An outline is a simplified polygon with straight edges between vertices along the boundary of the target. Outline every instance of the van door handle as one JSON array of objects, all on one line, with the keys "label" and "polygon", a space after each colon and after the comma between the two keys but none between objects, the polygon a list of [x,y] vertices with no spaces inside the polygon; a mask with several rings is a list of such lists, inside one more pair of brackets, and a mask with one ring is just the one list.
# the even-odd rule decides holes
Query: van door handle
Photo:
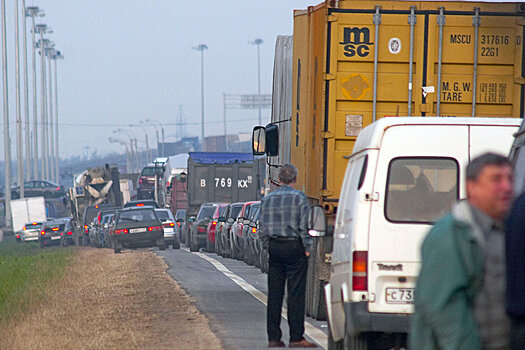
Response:
[{"label": "van door handle", "polygon": [[378,192],[374,192],[372,193],[365,193],[364,198],[365,201],[379,201],[379,194]]}]

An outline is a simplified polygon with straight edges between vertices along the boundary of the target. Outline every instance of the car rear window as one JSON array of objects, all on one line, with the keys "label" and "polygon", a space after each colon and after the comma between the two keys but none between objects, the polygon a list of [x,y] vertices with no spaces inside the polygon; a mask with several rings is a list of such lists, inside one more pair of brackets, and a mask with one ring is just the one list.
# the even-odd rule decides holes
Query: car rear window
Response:
[{"label": "car rear window", "polygon": [[202,207],[198,215],[197,220],[200,220],[206,217],[212,217],[216,208],[215,206],[205,206],[207,207]]},{"label": "car rear window", "polygon": [[168,212],[166,210],[162,210],[160,211],[156,211],[158,217],[162,220],[169,220],[170,218]]},{"label": "car rear window", "polygon": [[228,217],[233,218],[237,218],[237,217],[240,212],[242,208],[242,205],[238,205],[240,206],[235,206],[231,208],[230,216]]},{"label": "car rear window", "polygon": [[119,217],[119,222],[124,221],[130,221],[134,222],[141,221],[151,221],[158,220],[153,210],[144,209],[140,209],[138,210],[133,210],[125,211],[121,212],[120,216]]},{"label": "car rear window", "polygon": [[[141,173],[141,176],[155,176],[156,168],[154,167],[147,167],[143,169]],[[160,171],[160,169],[157,170]]]},{"label": "car rear window", "polygon": [[385,215],[388,220],[394,222],[421,223],[432,223],[451,210],[452,205],[458,200],[458,164],[453,158],[396,158],[390,162],[389,167],[385,202]]}]

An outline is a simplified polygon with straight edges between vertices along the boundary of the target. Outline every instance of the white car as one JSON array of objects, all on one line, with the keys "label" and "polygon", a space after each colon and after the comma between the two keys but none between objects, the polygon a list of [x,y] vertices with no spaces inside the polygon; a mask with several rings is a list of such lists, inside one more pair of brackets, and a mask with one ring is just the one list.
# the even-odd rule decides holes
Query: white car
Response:
[{"label": "white car", "polygon": [[163,226],[165,242],[165,246],[173,245],[172,246],[173,249],[180,249],[180,231],[175,229],[176,222],[170,210],[166,209],[154,209],[157,215],[161,221]]}]

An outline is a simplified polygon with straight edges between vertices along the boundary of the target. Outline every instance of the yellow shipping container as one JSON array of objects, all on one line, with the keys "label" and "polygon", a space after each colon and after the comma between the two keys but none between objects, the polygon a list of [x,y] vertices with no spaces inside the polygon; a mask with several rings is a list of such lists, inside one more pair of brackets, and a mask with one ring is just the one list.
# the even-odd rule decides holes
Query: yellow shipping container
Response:
[{"label": "yellow shipping container", "polygon": [[523,43],[525,4],[454,1],[330,1],[294,12],[292,123],[291,132],[291,160],[299,169],[298,187],[324,207],[329,214],[337,204],[347,161],[360,130],[375,120],[387,116],[441,116],[522,117],[524,113],[524,82],[525,68]]}]

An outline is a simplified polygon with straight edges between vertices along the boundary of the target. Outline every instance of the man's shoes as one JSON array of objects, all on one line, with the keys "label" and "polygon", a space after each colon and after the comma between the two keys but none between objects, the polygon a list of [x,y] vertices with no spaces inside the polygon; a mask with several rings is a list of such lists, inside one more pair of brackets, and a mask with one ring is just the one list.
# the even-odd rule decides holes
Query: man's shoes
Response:
[{"label": "man's shoes", "polygon": [[318,346],[316,344],[308,342],[306,339],[302,339],[301,341],[291,342],[289,344],[289,348],[317,348]]},{"label": "man's shoes", "polygon": [[282,341],[269,341],[268,346],[268,348],[273,348],[286,347],[285,343]]}]

